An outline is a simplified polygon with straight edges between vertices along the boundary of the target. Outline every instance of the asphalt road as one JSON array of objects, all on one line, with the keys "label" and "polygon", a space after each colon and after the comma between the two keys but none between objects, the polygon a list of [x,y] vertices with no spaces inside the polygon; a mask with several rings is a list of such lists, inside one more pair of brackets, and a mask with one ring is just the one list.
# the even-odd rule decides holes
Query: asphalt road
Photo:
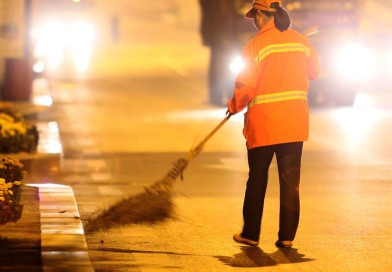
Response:
[{"label": "asphalt road", "polygon": [[[207,143],[204,151],[192,161],[185,172],[185,180],[177,182],[174,187],[175,218],[159,224],[125,226],[86,235],[90,257],[97,271],[246,271],[252,267],[268,267],[270,271],[385,271],[392,267],[389,255],[389,240],[392,236],[390,209],[392,158],[390,153],[391,123],[392,115],[384,95],[360,93],[356,100],[373,101],[372,105],[357,102],[355,107],[311,109],[311,137],[304,149],[301,188],[301,222],[293,250],[278,250],[273,246],[277,236],[278,212],[278,185],[276,164],[272,164],[259,248],[242,247],[232,242],[231,235],[242,227],[241,211],[247,173],[246,154],[242,134],[242,115],[235,116]],[[55,103],[45,119],[58,121],[64,149],[63,171],[43,179],[73,186],[81,215],[85,223],[96,212],[125,197],[136,194],[164,176],[174,161],[182,156],[216,125],[224,116],[225,109],[208,105],[203,73],[193,77],[182,77],[174,73],[163,77],[127,78],[79,83],[53,82],[53,96]],[[36,173],[31,179],[42,182],[43,178]]]}]

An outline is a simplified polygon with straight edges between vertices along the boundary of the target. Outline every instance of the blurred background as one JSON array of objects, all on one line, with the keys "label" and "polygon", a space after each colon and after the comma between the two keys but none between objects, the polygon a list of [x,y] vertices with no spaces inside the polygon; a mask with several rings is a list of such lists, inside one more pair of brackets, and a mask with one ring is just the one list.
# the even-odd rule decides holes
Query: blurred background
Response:
[{"label": "blurred background", "polygon": [[[151,130],[151,123],[163,112],[169,115],[155,125],[157,131],[166,130],[164,123],[187,117],[186,124],[194,134],[200,129],[193,121],[198,120],[200,127],[207,120],[221,116],[228,100],[232,96],[234,79],[242,65],[241,52],[244,45],[257,31],[252,21],[243,17],[253,2],[249,0],[216,1],[200,0],[163,0],[159,2],[86,0],[0,0],[1,51],[0,58],[1,101],[31,101],[50,106],[56,99],[58,104],[79,101],[86,104],[100,103],[102,107],[94,108],[86,123],[92,123],[91,127],[101,126],[102,132],[108,134],[108,129],[96,121],[96,114],[108,113],[106,125],[114,130],[124,131],[121,140],[125,145],[132,145],[126,140],[131,134],[141,144],[135,149],[158,148],[171,142],[176,142],[175,149],[183,149],[183,145],[175,141],[160,142],[165,135],[155,136],[145,144],[141,139],[147,139],[141,132]],[[364,121],[363,112],[372,109],[384,110],[390,108],[392,72],[391,1],[349,0],[342,1],[284,0],[283,5],[291,14],[293,28],[306,35],[320,53],[323,70],[319,79],[311,82],[308,102],[313,109],[330,108],[321,115],[328,120],[335,120],[335,114],[343,124]],[[182,144],[189,144],[188,135],[184,135]],[[135,116],[134,122],[129,122],[130,115]],[[83,112],[79,109],[75,115],[82,116]],[[117,125],[109,119],[120,120]],[[321,136],[325,128],[320,127]],[[358,137],[357,128],[353,135]],[[316,126],[314,134],[320,131]],[[242,138],[239,132],[235,137]],[[177,112],[187,110],[186,114]],[[375,116],[367,114],[368,119]],[[145,119],[135,118],[140,115]]]},{"label": "blurred background", "polygon": [[[245,42],[257,32],[251,20],[245,19],[244,15],[253,1],[245,0],[219,1],[193,0],[165,0],[157,2],[123,1],[83,0],[0,0],[0,13],[1,33],[0,74],[3,100],[28,100],[31,92],[30,86],[33,79],[42,78],[50,80],[89,80],[99,78],[146,75],[173,72],[183,76],[201,72],[207,79],[207,101],[214,105],[223,106],[231,96],[233,79],[241,66],[240,54]],[[306,34],[320,52],[323,65],[323,73],[320,79],[312,83],[309,101],[311,105],[352,105],[358,91],[381,89],[387,87],[391,77],[392,55],[390,32],[392,24],[389,14],[392,8],[392,2],[384,0],[354,0],[336,1],[284,0],[283,5],[290,12],[293,28]],[[26,79],[23,86],[14,79],[21,76]]]}]

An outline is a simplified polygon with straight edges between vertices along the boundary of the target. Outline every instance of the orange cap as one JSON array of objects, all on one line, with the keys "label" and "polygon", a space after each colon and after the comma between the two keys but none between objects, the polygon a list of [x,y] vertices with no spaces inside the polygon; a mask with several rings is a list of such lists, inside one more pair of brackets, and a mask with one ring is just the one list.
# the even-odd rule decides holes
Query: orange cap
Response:
[{"label": "orange cap", "polygon": [[276,12],[277,10],[273,8],[270,8],[270,5],[275,2],[276,2],[280,5],[278,6],[282,6],[281,0],[254,0],[252,6],[252,8],[246,13],[246,17],[251,18],[253,18],[253,14],[252,10],[256,9],[261,10],[273,12]]}]

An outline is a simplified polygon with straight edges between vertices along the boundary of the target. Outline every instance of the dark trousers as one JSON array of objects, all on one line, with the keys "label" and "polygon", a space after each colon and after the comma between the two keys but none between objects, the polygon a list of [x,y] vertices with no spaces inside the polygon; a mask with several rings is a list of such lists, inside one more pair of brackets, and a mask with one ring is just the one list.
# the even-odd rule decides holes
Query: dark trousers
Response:
[{"label": "dark trousers", "polygon": [[300,210],[299,191],[302,150],[303,146],[303,142],[295,142],[254,148],[248,150],[249,178],[247,182],[243,210],[244,226],[241,234],[242,236],[255,241],[259,240],[264,203],[268,180],[268,174],[270,165],[275,153],[278,167],[280,188],[280,205],[279,232],[278,234],[279,240],[294,240],[298,226]]}]

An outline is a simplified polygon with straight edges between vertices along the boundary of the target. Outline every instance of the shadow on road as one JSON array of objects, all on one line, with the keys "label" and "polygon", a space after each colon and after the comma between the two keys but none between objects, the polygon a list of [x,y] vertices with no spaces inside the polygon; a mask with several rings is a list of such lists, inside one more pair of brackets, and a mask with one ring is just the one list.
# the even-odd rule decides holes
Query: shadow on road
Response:
[{"label": "shadow on road", "polygon": [[42,265],[40,241],[32,240],[24,238],[22,239],[8,239],[0,236],[0,271],[42,271],[41,267]]},{"label": "shadow on road", "polygon": [[298,253],[298,249],[290,248],[279,249],[273,253],[266,253],[258,247],[241,247],[242,252],[235,255],[231,257],[225,256],[217,256],[215,257],[225,264],[234,267],[261,267],[276,266],[280,264],[297,263],[312,261],[315,259],[305,258],[305,255]]},{"label": "shadow on road", "polygon": [[101,248],[99,249],[95,249],[92,251],[97,251],[97,252],[101,251],[104,252],[123,253],[133,253],[152,254],[162,254],[184,256],[197,256],[193,254],[182,253],[178,253],[169,251],[162,251],[144,250],[134,250],[128,249],[110,248]]}]

